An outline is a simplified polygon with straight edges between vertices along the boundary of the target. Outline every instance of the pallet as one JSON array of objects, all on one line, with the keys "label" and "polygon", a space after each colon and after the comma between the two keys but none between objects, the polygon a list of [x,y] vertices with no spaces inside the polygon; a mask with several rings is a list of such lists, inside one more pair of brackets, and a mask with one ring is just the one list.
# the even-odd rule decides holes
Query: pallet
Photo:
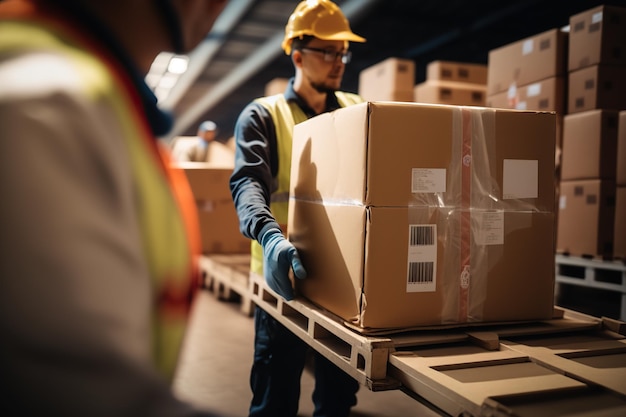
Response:
[{"label": "pallet", "polygon": [[621,261],[605,261],[572,256],[556,255],[556,274],[555,279],[557,284],[565,284],[574,285],[616,292],[621,295],[620,314],[619,319],[626,322],[626,265]]},{"label": "pallet", "polygon": [[[362,384],[374,391],[401,389],[417,399],[427,402],[445,415],[462,416],[528,416],[545,415],[545,409],[555,408],[555,415],[565,415],[560,410],[592,409],[588,415],[624,416],[626,409],[626,324],[617,320],[601,319],[558,308],[556,319],[529,323],[490,325],[415,331],[380,337],[363,335],[347,327],[340,318],[315,306],[303,299],[286,301],[266,286],[262,277],[251,275],[252,300],[308,344]],[[527,414],[521,412],[533,410]]]},{"label": "pallet", "polygon": [[250,297],[249,280],[250,254],[212,254],[200,256],[199,263],[203,278],[202,286],[206,289],[212,291],[219,300],[238,300],[241,304],[241,311],[250,317],[254,311],[254,305]]}]

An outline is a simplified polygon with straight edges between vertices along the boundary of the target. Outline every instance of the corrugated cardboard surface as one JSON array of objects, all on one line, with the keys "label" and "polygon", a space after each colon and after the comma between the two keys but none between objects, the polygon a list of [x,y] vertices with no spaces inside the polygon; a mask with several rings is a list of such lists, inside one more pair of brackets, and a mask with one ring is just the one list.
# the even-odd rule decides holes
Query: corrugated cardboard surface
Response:
[{"label": "corrugated cardboard surface", "polygon": [[575,113],[595,109],[606,109],[621,110],[626,109],[626,66],[593,65],[585,68],[569,72],[568,113]]},{"label": "corrugated cardboard surface", "polygon": [[413,101],[413,87],[415,83],[415,63],[411,60],[391,57],[361,71],[359,75],[359,82],[358,93],[366,100],[375,101],[373,100]]},{"label": "corrugated cardboard surface", "polygon": [[565,81],[564,77],[552,77],[547,79],[526,85],[513,87],[507,91],[488,96],[486,102],[488,107],[493,107],[509,109],[554,111],[560,114],[565,114],[566,107]]},{"label": "corrugated cardboard surface", "polygon": [[[313,301],[361,327],[405,327],[476,321],[525,320],[551,317],[553,306],[554,263],[554,174],[555,114],[466,107],[374,102],[353,106],[313,118],[296,126],[294,132],[289,222],[290,238],[299,250],[309,274],[307,280],[298,283],[303,294]],[[410,228],[437,224],[436,242],[421,255],[409,244]],[[417,275],[410,269],[426,267],[420,256],[435,257],[436,262]],[[469,258],[467,286],[461,289],[460,283],[466,254]],[[428,274],[433,265],[436,269],[436,284],[414,279]],[[469,219],[469,229],[462,229],[462,218]]]},{"label": "corrugated cardboard surface", "polygon": [[489,95],[507,91],[511,85],[521,86],[526,85],[552,77],[563,76],[567,73],[567,44],[568,34],[558,29],[553,29],[548,31],[508,44],[490,51],[488,58],[488,79],[487,86]]},{"label": "corrugated cardboard surface", "polygon": [[560,184],[560,196],[557,235],[557,251],[575,256],[608,257],[613,257],[613,239],[615,212],[615,196],[616,190],[615,181],[585,180],[563,181]]},{"label": "corrugated cardboard surface", "polygon": [[433,61],[428,64],[426,70],[426,80],[434,80],[469,83],[486,86],[488,65],[448,61],[439,61]]},{"label": "corrugated cardboard surface", "polygon": [[415,102],[439,104],[477,106],[485,106],[486,100],[486,86],[462,82],[429,80],[416,85],[414,89],[414,94]]},{"label": "corrugated cardboard surface", "polygon": [[626,66],[626,8],[604,5],[593,8],[570,17],[570,30],[568,70],[572,71],[601,63]]}]

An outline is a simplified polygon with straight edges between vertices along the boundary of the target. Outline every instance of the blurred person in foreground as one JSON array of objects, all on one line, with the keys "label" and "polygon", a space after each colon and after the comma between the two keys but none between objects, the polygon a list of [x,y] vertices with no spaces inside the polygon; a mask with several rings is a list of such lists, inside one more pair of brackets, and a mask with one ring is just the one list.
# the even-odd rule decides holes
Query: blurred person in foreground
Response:
[{"label": "blurred person in foreground", "polygon": [[0,214],[0,411],[7,416],[77,416],[81,417],[170,416],[214,416],[177,400],[170,386],[184,335],[189,304],[198,283],[194,255],[200,252],[196,215],[187,181],[169,168],[168,158],[155,139],[171,129],[172,119],[157,108],[156,99],[143,80],[158,52],[187,53],[205,37],[228,0],[7,0],[0,3],[0,190],[3,196]]},{"label": "blurred person in foreground", "polygon": [[[285,35],[282,47],[293,63],[295,72],[284,93],[256,99],[241,112],[235,127],[236,153],[235,169],[231,177],[231,190],[240,221],[242,234],[252,239],[251,262],[251,273],[264,276],[269,287],[289,301],[294,295],[289,275],[290,268],[299,280],[307,276],[295,247],[283,236],[286,230],[291,159],[292,130],[294,125],[319,114],[361,102],[361,98],[355,94],[339,91],[346,64],[350,61],[349,41],[362,42],[366,40],[351,31],[349,23],[337,5],[327,0],[311,0],[300,2],[290,17],[285,29]],[[255,312],[255,353],[250,382],[253,393],[249,416],[272,416],[291,417],[297,414],[300,391],[300,379],[305,363],[307,345],[258,306]],[[349,415],[351,407],[356,404],[357,382],[321,355],[316,354],[314,364],[316,381],[313,397],[315,417],[341,417]]]}]

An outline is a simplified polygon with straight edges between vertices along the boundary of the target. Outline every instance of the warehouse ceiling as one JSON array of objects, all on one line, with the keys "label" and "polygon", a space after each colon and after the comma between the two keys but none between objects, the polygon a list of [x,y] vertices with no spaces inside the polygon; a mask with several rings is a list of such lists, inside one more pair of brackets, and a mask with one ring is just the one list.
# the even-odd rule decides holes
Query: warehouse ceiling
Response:
[{"label": "warehouse ceiling", "polygon": [[[390,57],[410,59],[416,63],[416,84],[424,80],[426,64],[434,60],[444,60],[487,64],[489,50],[553,28],[567,26],[570,16],[601,4],[626,5],[626,0],[612,1],[570,0],[336,0],[350,21],[353,31],[367,38],[366,44],[351,44],[353,59],[344,72],[343,90],[357,92],[359,71]],[[154,86],[161,106],[173,112],[177,121],[171,136],[194,135],[201,120],[210,119],[216,122],[220,129],[218,140],[225,140],[231,137],[237,116],[248,102],[264,93],[265,84],[276,77],[289,78],[294,72],[289,58],[280,49],[285,23],[298,2],[297,0],[231,0],[225,11],[203,43],[189,56],[187,71],[180,75],[162,75],[164,65],[153,65],[159,74],[151,74],[149,84]],[[170,80],[157,87],[160,78]],[[161,60],[169,60],[172,56],[164,56]]]}]

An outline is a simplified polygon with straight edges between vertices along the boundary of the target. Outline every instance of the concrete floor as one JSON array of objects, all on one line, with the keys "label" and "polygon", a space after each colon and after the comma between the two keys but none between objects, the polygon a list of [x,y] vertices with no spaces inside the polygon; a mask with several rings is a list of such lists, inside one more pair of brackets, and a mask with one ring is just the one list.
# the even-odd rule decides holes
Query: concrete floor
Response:
[{"label": "concrete floor", "polygon": [[[247,416],[251,395],[248,382],[252,360],[254,331],[252,318],[242,313],[238,302],[219,301],[209,290],[201,290],[196,298],[193,307],[190,325],[177,374],[174,383],[174,388],[180,397],[202,408],[208,408],[226,417]],[[363,385],[358,394],[358,403],[350,416],[357,417],[427,417],[440,415],[399,390],[373,392]],[[313,408],[311,397],[314,381],[309,372],[305,371],[302,378],[302,388],[299,416],[312,416]]]}]

